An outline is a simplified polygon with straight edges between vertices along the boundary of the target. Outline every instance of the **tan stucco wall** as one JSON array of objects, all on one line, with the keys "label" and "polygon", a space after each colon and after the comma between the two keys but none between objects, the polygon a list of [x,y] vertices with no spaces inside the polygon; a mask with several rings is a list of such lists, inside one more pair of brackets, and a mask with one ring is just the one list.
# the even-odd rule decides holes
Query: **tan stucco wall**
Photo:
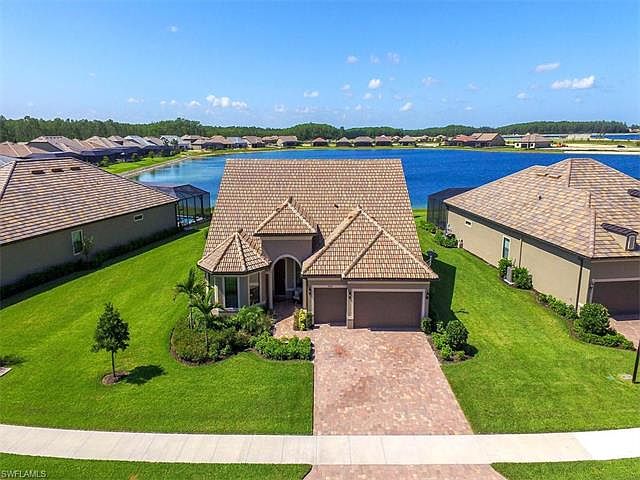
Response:
[{"label": "tan stucco wall", "polygon": [[640,278],[640,257],[628,259],[613,259],[601,260],[593,259],[591,266],[591,280],[606,279],[636,279]]},{"label": "tan stucco wall", "polygon": [[[573,254],[536,239],[464,212],[449,208],[448,215],[448,223],[453,233],[463,241],[463,248],[496,267],[502,255],[503,237],[511,238],[510,257],[516,265],[526,267],[532,275],[534,289],[554,296],[572,305],[586,303],[588,299],[590,262],[585,258],[582,262],[577,254]],[[465,224],[465,219],[471,221],[470,227]],[[578,293],[578,282],[580,286]]]},{"label": "tan stucco wall", "polygon": [[312,252],[312,241],[311,237],[295,239],[283,239],[279,238],[273,239],[266,237],[262,237],[262,248],[268,254],[272,261],[274,261],[283,255],[291,255],[298,259],[300,263],[310,256]]},{"label": "tan stucco wall", "polygon": [[[93,236],[94,244],[92,252],[96,253],[105,250],[176,227],[175,204],[169,204],[69,229],[62,230],[45,235],[0,246],[0,286],[8,285],[17,281],[28,274],[42,271],[54,266],[83,259],[82,255],[73,255],[71,239],[71,232],[81,229],[85,239]],[[133,216],[140,213],[144,215],[143,221],[134,223]]]}]

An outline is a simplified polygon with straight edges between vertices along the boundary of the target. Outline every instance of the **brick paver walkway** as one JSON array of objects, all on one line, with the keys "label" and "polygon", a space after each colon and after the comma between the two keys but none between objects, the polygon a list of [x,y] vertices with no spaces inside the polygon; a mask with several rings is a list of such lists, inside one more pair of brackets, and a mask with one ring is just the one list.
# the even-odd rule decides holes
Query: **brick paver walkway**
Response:
[{"label": "brick paver walkway", "polygon": [[459,480],[463,479],[476,480],[504,480],[504,477],[499,474],[488,465],[381,465],[348,466],[321,465],[313,467],[310,473],[306,476],[304,480],[389,480],[393,479],[414,480]]},{"label": "brick paver walkway", "polygon": [[622,334],[627,338],[632,341],[635,346],[637,347],[640,340],[640,320],[617,320],[611,319],[610,323],[613,328]]},{"label": "brick paver walkway", "polygon": [[309,332],[293,332],[290,318],[277,323],[276,335],[310,335],[315,346],[314,373],[314,435],[354,434],[384,434],[388,435],[431,434],[470,434],[472,431],[456,399],[424,334],[419,332],[383,331],[371,331],[367,329],[351,329],[323,325]]}]

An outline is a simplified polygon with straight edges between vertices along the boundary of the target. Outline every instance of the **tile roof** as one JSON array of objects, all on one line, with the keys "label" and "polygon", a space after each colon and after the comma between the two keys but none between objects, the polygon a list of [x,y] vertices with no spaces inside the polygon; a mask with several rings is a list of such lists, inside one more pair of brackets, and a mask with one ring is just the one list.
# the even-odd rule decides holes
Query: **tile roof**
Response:
[{"label": "tile roof", "polygon": [[[282,212],[283,225],[318,227],[314,243],[316,249],[330,241],[335,244],[314,262],[313,275],[340,275],[358,258],[362,263],[352,265],[353,275],[367,274],[366,278],[402,278],[431,279],[437,276],[423,263],[402,167],[401,160],[301,160],[233,159],[227,161],[221,183],[202,260],[216,250],[238,229],[252,233],[269,227],[268,218],[276,219],[275,211]],[[397,259],[402,258],[396,269],[374,267],[370,262],[380,254]],[[257,252],[266,257],[266,253],[262,251],[260,232],[252,238],[255,243]],[[384,237],[371,242],[382,229]],[[421,264],[419,273],[415,273],[415,262]],[[404,271],[403,266],[411,265]]]},{"label": "tile roof", "polygon": [[595,258],[640,256],[640,250],[626,251],[601,224],[613,224],[626,229],[640,231],[640,200],[629,194],[627,190],[640,188],[640,180],[634,178],[590,158],[570,158],[549,166],[533,166],[482,186],[445,200],[446,204],[450,205],[553,244],[586,257]]},{"label": "tile roof", "polygon": [[145,209],[175,202],[174,198],[149,187],[107,172],[84,162],[69,158],[41,160],[17,160],[1,167],[0,186],[5,185],[0,191],[0,244],[8,243]]},{"label": "tile roof", "polygon": [[551,139],[550,139],[539,134],[525,134],[520,140],[520,142],[525,143],[551,143]]},{"label": "tile roof", "polygon": [[202,258],[198,263],[198,265],[211,273],[247,273],[264,268],[270,265],[270,261],[261,255],[258,251],[259,247],[252,238],[244,233],[242,229],[239,229],[222,242],[212,251]]},{"label": "tile roof", "polygon": [[302,274],[306,276],[338,276],[349,279],[416,279],[421,280],[438,278],[424,262],[421,256],[417,257],[390,234],[361,208],[357,206],[334,231],[326,241],[325,245],[303,263]]},{"label": "tile roof", "polygon": [[300,206],[294,201],[292,197],[289,197],[270,214],[255,230],[254,235],[278,235],[313,234],[317,233],[317,227]]}]

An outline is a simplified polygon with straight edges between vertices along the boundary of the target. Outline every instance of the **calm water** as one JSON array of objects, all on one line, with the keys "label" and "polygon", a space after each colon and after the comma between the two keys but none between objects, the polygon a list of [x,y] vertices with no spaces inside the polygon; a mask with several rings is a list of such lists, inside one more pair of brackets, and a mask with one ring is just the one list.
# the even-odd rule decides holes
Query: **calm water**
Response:
[{"label": "calm water", "polygon": [[[235,154],[186,160],[141,174],[136,179],[140,181],[162,184],[182,184],[189,183],[211,192],[211,202],[214,204],[226,159],[243,157],[256,158],[286,159],[395,158],[401,158],[412,204],[417,207],[425,206],[428,194],[450,187],[466,187],[477,186],[533,165],[549,165],[570,156],[566,154],[493,152],[449,150],[413,149],[363,150],[346,149],[342,150],[304,150],[259,152],[247,154]],[[640,156],[626,155],[588,155],[593,158],[635,177],[640,179]]]}]

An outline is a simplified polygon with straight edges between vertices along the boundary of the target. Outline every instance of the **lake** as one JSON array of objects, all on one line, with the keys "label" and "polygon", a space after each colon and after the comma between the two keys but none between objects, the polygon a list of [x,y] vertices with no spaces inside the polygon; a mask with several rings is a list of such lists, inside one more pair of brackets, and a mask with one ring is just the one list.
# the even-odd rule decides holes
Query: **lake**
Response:
[{"label": "lake", "polygon": [[[399,149],[332,149],[330,150],[279,150],[242,154],[235,154],[189,159],[146,172],[134,178],[139,181],[166,185],[177,184],[192,184],[210,192],[212,205],[215,200],[226,160],[230,158],[307,159],[315,158],[319,159],[398,158],[402,159],[406,179],[413,207],[425,207],[427,196],[432,193],[450,187],[468,187],[477,186],[533,165],[548,165],[572,156],[561,153],[537,153],[491,152],[475,150]],[[588,156],[637,178],[640,178],[640,155],[595,154]]]}]

